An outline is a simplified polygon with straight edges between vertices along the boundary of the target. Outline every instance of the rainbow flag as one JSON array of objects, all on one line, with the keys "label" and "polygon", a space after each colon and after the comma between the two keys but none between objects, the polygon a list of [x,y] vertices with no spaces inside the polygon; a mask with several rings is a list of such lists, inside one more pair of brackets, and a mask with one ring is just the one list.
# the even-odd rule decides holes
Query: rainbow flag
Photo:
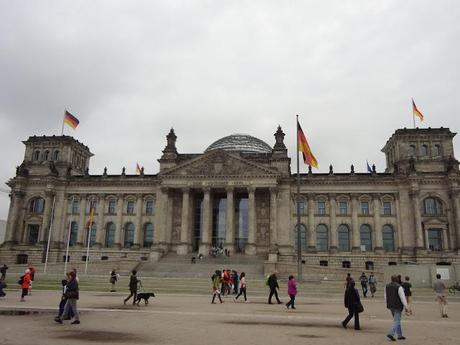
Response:
[{"label": "rainbow flag", "polygon": [[422,122],[424,119],[424,117],[422,113],[418,110],[416,105],[413,99],[412,98],[413,111],[413,115],[419,117],[419,118]]},{"label": "rainbow flag", "polygon": [[65,109],[64,122],[65,123],[70,126],[70,127],[74,129],[79,125],[79,121],[76,117],[66,110]]},{"label": "rainbow flag", "polygon": [[311,150],[308,143],[306,138],[298,121],[297,122],[297,133],[299,146],[297,150],[302,152],[304,163],[313,167],[318,168],[318,163]]}]

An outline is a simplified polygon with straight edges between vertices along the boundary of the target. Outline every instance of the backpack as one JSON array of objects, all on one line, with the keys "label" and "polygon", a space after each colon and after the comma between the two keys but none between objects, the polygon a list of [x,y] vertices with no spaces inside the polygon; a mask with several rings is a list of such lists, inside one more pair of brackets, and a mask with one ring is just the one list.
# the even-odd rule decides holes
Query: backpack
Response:
[{"label": "backpack", "polygon": [[270,284],[270,276],[268,276],[266,282],[266,286],[269,286]]},{"label": "backpack", "polygon": [[21,285],[24,283],[24,276],[21,276],[19,280],[18,279],[18,284]]}]

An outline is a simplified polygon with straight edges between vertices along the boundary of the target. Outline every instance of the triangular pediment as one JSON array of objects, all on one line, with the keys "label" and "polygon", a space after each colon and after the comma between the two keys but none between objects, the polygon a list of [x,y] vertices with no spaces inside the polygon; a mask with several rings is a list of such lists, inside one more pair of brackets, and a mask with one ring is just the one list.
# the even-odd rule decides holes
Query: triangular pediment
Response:
[{"label": "triangular pediment", "polygon": [[271,169],[261,165],[222,150],[216,150],[204,154],[194,159],[162,172],[161,175],[165,177],[171,177],[175,176],[180,177],[202,176],[213,177],[245,177],[264,176],[277,177],[279,174],[277,170]]}]

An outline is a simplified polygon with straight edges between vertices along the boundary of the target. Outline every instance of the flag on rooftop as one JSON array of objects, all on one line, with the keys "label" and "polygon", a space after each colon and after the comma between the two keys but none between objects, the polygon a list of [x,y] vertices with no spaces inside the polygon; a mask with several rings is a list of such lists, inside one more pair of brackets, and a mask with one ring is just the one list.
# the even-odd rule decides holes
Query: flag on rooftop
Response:
[{"label": "flag on rooftop", "polygon": [[66,110],[65,109],[64,121],[67,125],[74,129],[79,125],[79,121],[76,117]]},{"label": "flag on rooftop", "polygon": [[306,138],[303,132],[299,122],[297,120],[297,129],[298,141],[299,145],[298,150],[302,152],[303,159],[305,164],[306,164],[313,167],[318,168],[318,163],[311,150],[308,143]]},{"label": "flag on rooftop", "polygon": [[413,115],[416,116],[422,121],[424,120],[424,116],[418,109],[413,99],[412,98],[413,111]]},{"label": "flag on rooftop", "polygon": [[138,163],[136,163],[136,172],[139,176],[141,173],[141,169]]}]

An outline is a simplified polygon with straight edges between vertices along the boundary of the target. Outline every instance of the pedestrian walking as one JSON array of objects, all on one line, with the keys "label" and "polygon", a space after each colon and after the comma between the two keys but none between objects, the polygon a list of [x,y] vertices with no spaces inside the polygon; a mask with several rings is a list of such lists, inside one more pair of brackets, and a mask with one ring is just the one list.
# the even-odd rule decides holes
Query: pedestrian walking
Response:
[{"label": "pedestrian walking", "polygon": [[362,275],[360,277],[360,281],[363,293],[364,298],[367,298],[368,286],[368,279],[365,273],[366,272],[362,272]]},{"label": "pedestrian walking", "polygon": [[240,284],[240,277],[238,275],[237,271],[233,270],[232,274],[232,278],[233,284],[234,294],[238,295],[238,292]]},{"label": "pedestrian walking", "polygon": [[235,303],[242,294],[244,297],[245,302],[247,302],[246,289],[246,283],[245,272],[243,272],[240,274],[239,283],[239,292],[237,296],[235,298]]},{"label": "pedestrian walking", "polygon": [[115,269],[111,271],[110,276],[111,289],[110,292],[116,292],[115,287],[115,285],[118,279],[118,274],[117,274]]},{"label": "pedestrian walking", "polygon": [[3,289],[5,289],[7,286],[7,284],[6,284],[4,279],[0,279],[0,297],[5,297],[6,295],[6,294]]},{"label": "pedestrian walking", "polygon": [[387,336],[391,341],[396,341],[395,335],[399,340],[403,340],[407,338],[403,337],[401,325],[402,311],[404,310],[408,311],[408,307],[403,288],[398,283],[399,280],[397,275],[392,275],[390,283],[386,285],[384,296],[386,303],[387,308],[391,311],[393,318],[393,324],[388,333]]},{"label": "pedestrian walking", "polygon": [[287,310],[290,306],[292,309],[296,309],[295,306],[295,299],[297,292],[297,283],[295,280],[293,275],[290,275],[288,279],[288,294],[290,298],[290,302],[286,303]]},{"label": "pedestrian walking", "polygon": [[274,273],[270,275],[267,281],[267,285],[268,285],[270,290],[268,300],[268,304],[272,304],[272,298],[274,294],[278,304],[280,304],[282,303],[279,298],[278,295],[277,289],[279,289],[278,280],[277,282],[277,277],[276,273]]},{"label": "pedestrian walking", "polygon": [[2,264],[4,265],[0,268],[0,273],[1,275],[0,280],[1,280],[5,281],[6,279],[6,273],[8,269],[8,266],[6,264]]},{"label": "pedestrian walking", "polygon": [[36,270],[32,265],[33,264],[29,264],[28,267],[28,268],[30,271],[30,282],[28,290],[28,294],[31,295],[32,295],[32,286],[35,278]]},{"label": "pedestrian walking", "polygon": [[[58,317],[61,317],[63,314],[65,305],[67,301],[66,292],[67,285],[70,280],[69,272],[68,274],[67,272],[65,279],[64,278],[61,282],[62,288],[61,300],[59,304],[59,310]],[[71,319],[73,316],[73,312],[71,309],[68,314],[66,319]]]},{"label": "pedestrian walking", "polygon": [[345,329],[349,321],[354,317],[354,330],[360,330],[359,313],[363,311],[362,305],[360,299],[359,293],[355,286],[355,281],[351,280],[345,292],[344,297],[344,305],[348,310],[348,316],[342,321],[342,325]]},{"label": "pedestrian walking", "polygon": [[132,270],[130,278],[129,285],[130,295],[126,298],[124,300],[124,305],[132,296],[133,298],[133,305],[135,305],[136,299],[137,298],[138,284],[140,281],[137,277],[137,272],[136,270]]},{"label": "pedestrian walking", "polygon": [[447,288],[443,281],[441,279],[441,275],[437,273],[436,278],[437,278],[433,285],[433,288],[436,295],[436,300],[437,300],[440,307],[441,316],[442,318],[446,318],[448,317],[447,312],[447,296],[446,298],[447,292]]},{"label": "pedestrian walking", "polygon": [[74,319],[70,324],[80,324],[79,312],[78,311],[77,302],[79,299],[79,287],[75,272],[72,271],[68,273],[68,281],[65,288],[65,294],[66,302],[62,314],[54,319],[57,322],[62,324],[63,320],[71,319],[71,312],[73,315]]},{"label": "pedestrian walking", "polygon": [[222,303],[223,303],[221,296],[221,291],[220,293],[219,287],[221,283],[221,273],[218,269],[212,277],[211,276],[212,284],[212,289],[213,293],[212,302],[210,303],[214,304],[216,296],[217,296],[221,304]]},{"label": "pedestrian walking", "polygon": [[353,278],[352,278],[350,273],[347,273],[346,279],[344,284],[344,288],[347,289],[349,284],[352,279],[353,281]]},{"label": "pedestrian walking", "polygon": [[406,314],[407,316],[412,315],[412,309],[411,305],[412,299],[412,293],[411,288],[412,286],[410,282],[410,277],[406,275],[404,283],[403,281],[401,285],[403,288],[404,292],[407,302],[408,308],[408,312],[406,312]]},{"label": "pedestrian walking", "polygon": [[376,277],[375,277],[373,272],[372,271],[368,279],[369,288],[371,293],[371,297],[373,298],[376,292],[377,281]]},{"label": "pedestrian walking", "polygon": [[25,302],[25,298],[24,297],[28,295],[29,290],[31,282],[31,278],[30,271],[29,269],[26,269],[24,275],[20,277],[20,279],[18,282],[20,286],[21,284],[21,297],[20,301],[23,302]]}]

